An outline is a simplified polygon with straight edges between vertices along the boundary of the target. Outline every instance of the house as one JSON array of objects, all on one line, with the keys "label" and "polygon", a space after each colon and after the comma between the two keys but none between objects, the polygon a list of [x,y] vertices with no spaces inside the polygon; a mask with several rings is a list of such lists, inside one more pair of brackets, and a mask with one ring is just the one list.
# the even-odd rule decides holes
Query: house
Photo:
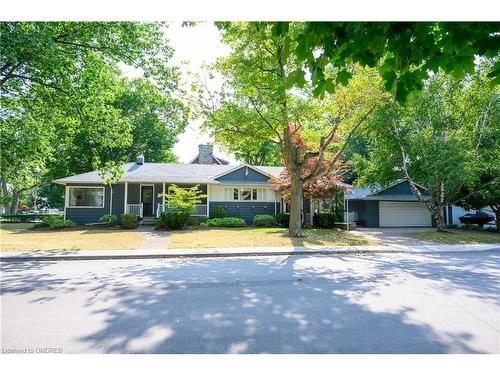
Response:
[{"label": "house", "polygon": [[[104,185],[97,171],[90,172],[59,179],[53,182],[66,186],[65,196],[64,217],[79,224],[96,223],[102,215],[110,213],[117,215],[132,213],[144,218],[144,222],[151,222],[168,206],[168,202],[158,194],[167,192],[170,184],[188,188],[197,185],[208,196],[196,208],[193,216],[212,216],[216,206],[224,207],[227,216],[236,216],[244,218],[247,223],[251,223],[255,215],[262,214],[274,215],[286,209],[280,196],[272,190],[269,181],[271,176],[279,176],[284,167],[275,167],[242,165],[206,164],[178,164],[146,163],[142,155],[135,162],[123,165],[123,178],[111,187]],[[312,205],[310,200],[303,199],[303,216],[305,224],[312,224]]]},{"label": "house", "polygon": [[201,144],[197,147],[199,147],[199,152],[197,156],[191,160],[189,164],[207,164],[228,165],[229,162],[219,157],[213,156],[213,145],[205,144]]},{"label": "house", "polygon": [[[428,227],[435,226],[435,223],[430,212],[424,204],[418,201],[411,190],[407,181],[400,180],[384,188],[353,188],[351,192],[345,194],[345,203],[347,211],[352,213],[355,221],[366,227]],[[430,199],[425,188],[421,186],[417,187],[425,199]]]}]

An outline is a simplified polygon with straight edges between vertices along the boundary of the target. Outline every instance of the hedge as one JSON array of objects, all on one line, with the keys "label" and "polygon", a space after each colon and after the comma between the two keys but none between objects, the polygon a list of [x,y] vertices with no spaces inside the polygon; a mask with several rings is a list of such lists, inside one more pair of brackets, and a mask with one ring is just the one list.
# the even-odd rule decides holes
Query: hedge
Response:
[{"label": "hedge", "polygon": [[224,208],[220,206],[216,206],[214,209],[213,218],[222,218],[226,217],[225,210]]},{"label": "hedge", "polygon": [[336,213],[316,213],[313,218],[314,222],[314,225],[321,228],[333,228],[336,221],[337,222],[338,222]]},{"label": "hedge", "polygon": [[275,224],[275,219],[273,215],[255,215],[253,219],[253,222],[254,226],[269,227],[274,226]]},{"label": "hedge", "polygon": [[125,229],[134,229],[138,227],[138,220],[136,215],[131,213],[125,213],[127,214],[123,214],[120,216],[121,226]]},{"label": "hedge", "polygon": [[160,213],[160,218],[154,221],[155,228],[182,229],[189,222],[190,218],[190,213],[186,211],[180,210],[171,210]]},{"label": "hedge", "polygon": [[290,215],[289,213],[280,213],[276,215],[275,214],[275,219],[276,223],[286,228],[288,228],[289,227]]},{"label": "hedge", "polygon": [[3,214],[0,216],[2,220],[3,221],[10,222],[25,223],[34,222],[38,220],[42,220],[47,217],[51,217],[58,218],[62,220],[63,219],[63,215],[59,214]]},{"label": "hedge", "polygon": [[202,226],[215,227],[243,227],[245,226],[245,222],[242,218],[232,217],[227,217],[223,218],[218,218],[210,219],[205,222],[201,224]]}]

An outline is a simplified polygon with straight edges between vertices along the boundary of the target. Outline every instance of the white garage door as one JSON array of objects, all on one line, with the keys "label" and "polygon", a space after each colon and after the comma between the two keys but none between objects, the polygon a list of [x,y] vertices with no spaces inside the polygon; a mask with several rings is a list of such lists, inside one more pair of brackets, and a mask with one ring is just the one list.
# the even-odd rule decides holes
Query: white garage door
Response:
[{"label": "white garage door", "polygon": [[416,202],[385,202],[381,201],[379,204],[379,221],[380,227],[406,227],[419,226],[423,227],[427,226],[431,227],[431,215],[427,208],[423,204]]}]

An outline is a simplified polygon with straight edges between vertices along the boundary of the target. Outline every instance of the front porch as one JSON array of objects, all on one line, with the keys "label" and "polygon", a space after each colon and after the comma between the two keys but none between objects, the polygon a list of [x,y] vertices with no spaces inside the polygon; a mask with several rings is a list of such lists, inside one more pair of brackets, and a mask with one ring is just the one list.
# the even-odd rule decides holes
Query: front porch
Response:
[{"label": "front porch", "polygon": [[[168,192],[169,183],[130,183],[125,183],[123,202],[125,213],[131,213],[143,218],[143,222],[148,223],[152,223],[154,219],[159,217],[161,213],[169,209],[167,199],[162,195]],[[209,212],[209,203],[208,198],[204,198],[201,203],[195,207],[195,211],[192,216],[208,216]],[[189,188],[198,185],[200,190],[204,193],[208,195],[208,186],[205,184],[175,184],[180,187]]]}]

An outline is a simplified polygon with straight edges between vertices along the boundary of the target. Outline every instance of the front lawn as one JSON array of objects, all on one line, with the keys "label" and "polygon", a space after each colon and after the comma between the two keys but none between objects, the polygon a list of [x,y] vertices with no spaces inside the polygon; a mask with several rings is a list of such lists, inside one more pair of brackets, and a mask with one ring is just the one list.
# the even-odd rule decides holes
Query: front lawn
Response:
[{"label": "front lawn", "polygon": [[446,232],[438,232],[434,231],[410,233],[408,236],[421,240],[445,244],[467,244],[490,243],[500,243],[500,234],[492,232],[469,230],[450,230]]},{"label": "front lawn", "polygon": [[210,248],[219,247],[223,248],[232,247],[260,247],[289,246],[321,246],[334,245],[338,246],[347,245],[376,245],[378,242],[366,239],[360,236],[352,235],[337,229],[304,229],[304,238],[291,238],[286,236],[287,229],[279,228],[207,228],[207,229],[172,231],[169,247],[174,248]]},{"label": "front lawn", "polygon": [[8,224],[2,223],[0,226],[0,251],[26,251],[49,250],[81,250],[136,249],[144,242],[145,238],[144,234],[133,230],[126,230],[110,228],[84,228],[80,227],[55,231],[45,228],[40,228],[34,229],[32,224]]}]

